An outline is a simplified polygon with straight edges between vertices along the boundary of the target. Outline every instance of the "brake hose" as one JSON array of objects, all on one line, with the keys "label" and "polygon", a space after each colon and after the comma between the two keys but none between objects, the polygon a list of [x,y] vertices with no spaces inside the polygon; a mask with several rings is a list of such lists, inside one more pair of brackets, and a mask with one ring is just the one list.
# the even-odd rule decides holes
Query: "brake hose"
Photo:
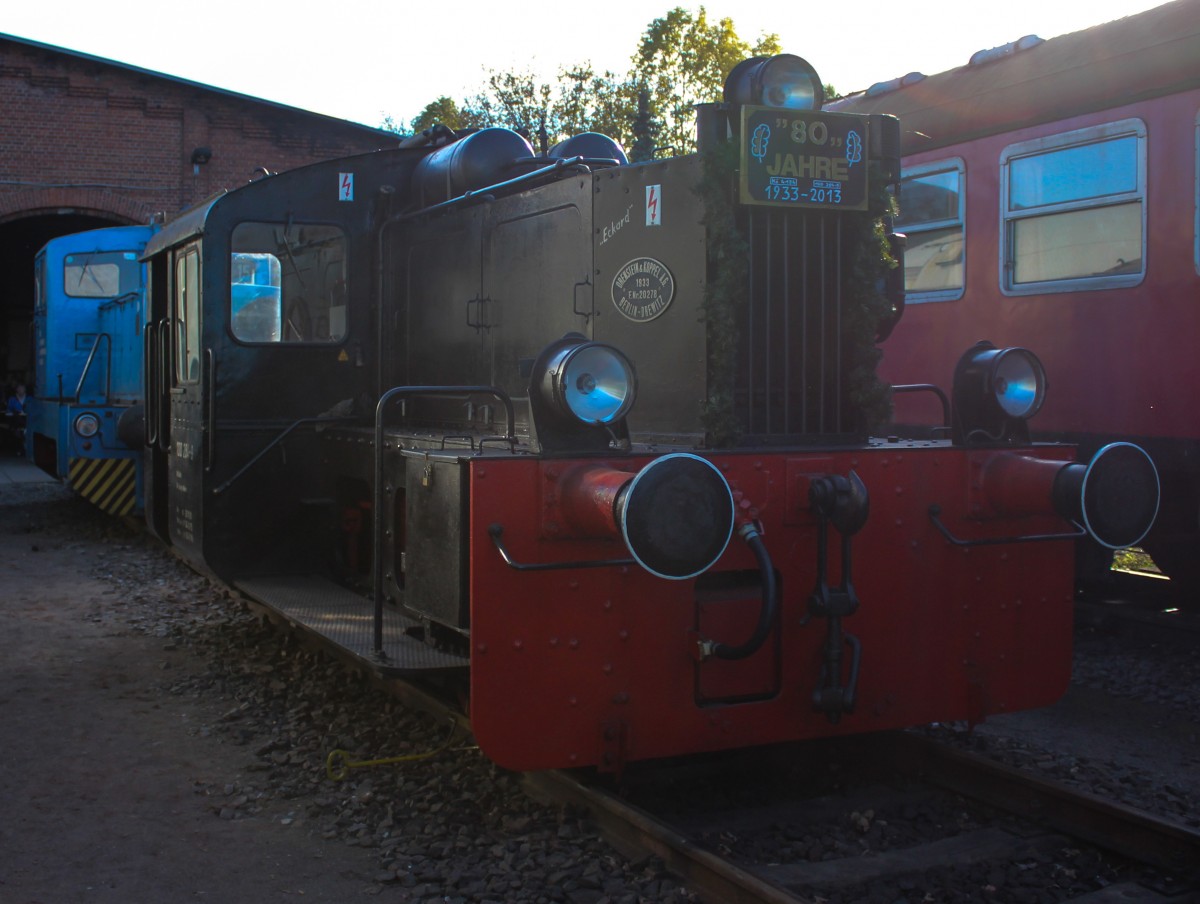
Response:
[{"label": "brake hose", "polygon": [[777,584],[773,564],[759,532],[752,523],[747,523],[739,529],[739,534],[751,549],[756,557],[762,577],[761,604],[758,622],[752,635],[742,645],[734,646],[728,644],[707,642],[709,654],[725,660],[737,660],[746,658],[758,650],[766,639],[775,620],[778,603]]}]

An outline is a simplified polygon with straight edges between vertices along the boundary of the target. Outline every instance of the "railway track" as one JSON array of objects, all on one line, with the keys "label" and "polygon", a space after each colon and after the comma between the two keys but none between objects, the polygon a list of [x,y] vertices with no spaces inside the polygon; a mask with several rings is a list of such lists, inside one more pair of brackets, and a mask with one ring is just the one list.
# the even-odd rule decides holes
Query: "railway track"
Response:
[{"label": "railway track", "polygon": [[1104,573],[1104,578],[1081,584],[1077,601],[1077,610],[1083,618],[1108,617],[1142,623],[1149,626],[1162,626],[1169,630],[1181,630],[1194,633],[1200,630],[1200,602],[1188,588],[1169,579],[1152,565],[1135,567],[1116,567]]},{"label": "railway track", "polygon": [[[523,776],[525,790],[542,803],[585,811],[604,838],[632,863],[658,856],[689,890],[708,902],[782,902],[1014,900],[1167,904],[1195,900],[1200,891],[1200,831],[947,745],[916,731],[884,736],[823,741],[773,751],[632,767],[619,790],[590,773],[542,772]],[[452,700],[398,681],[378,680],[379,685],[407,705],[470,726]],[[824,832],[842,839],[814,847],[807,839]],[[1012,870],[1027,874],[1022,888],[1012,888]],[[753,776],[744,790],[740,777]],[[897,832],[888,826],[909,823]]]},{"label": "railway track", "polygon": [[1193,606],[1185,608],[1172,596],[1152,587],[1147,589],[1136,585],[1124,586],[1117,592],[1100,597],[1090,597],[1076,601],[1076,613],[1077,627],[1102,632],[1119,631],[1146,641],[1195,646],[1200,635],[1200,608]]},{"label": "railway track", "polygon": [[[543,803],[585,811],[602,836],[632,863],[656,857],[703,901],[832,904],[839,901],[1051,901],[1180,904],[1200,895],[1200,832],[950,746],[916,732],[821,742],[774,751],[692,759],[663,766],[632,766],[619,790],[591,773],[542,772],[523,776],[526,792]],[[457,721],[465,733],[470,725],[454,701],[396,680],[373,679],[405,705]],[[806,840],[823,832],[838,840],[815,847]],[[279,614],[249,602],[251,609],[280,622]],[[750,790],[739,801],[736,789],[748,774]],[[1024,874],[1022,887],[1013,887],[1012,871]],[[925,823],[921,828],[888,829],[902,823]]]},{"label": "railway track", "polygon": [[[1195,864],[1200,863],[1200,832],[1007,767],[911,733],[849,742],[850,769],[863,767],[886,778],[851,790],[844,786],[819,798],[793,798],[779,788],[780,800],[731,810],[693,806],[720,772],[706,777],[685,765],[689,778],[673,780],[671,796],[685,795],[684,811],[660,817],[661,788],[648,796],[657,802],[639,806],[644,789],[623,797],[589,781],[558,772],[527,775],[525,784],[536,797],[586,809],[607,840],[631,860],[655,854],[705,901],[717,902],[952,901],[962,900],[1172,903],[1195,900],[1200,888]],[[842,820],[865,837],[886,815],[949,806],[958,822],[948,834],[942,824],[902,843],[850,845],[839,855],[805,859],[802,844],[770,845],[765,857],[755,841],[765,833],[792,839],[807,835],[804,828]],[[1008,877],[1014,866],[1027,880],[1017,888]],[[637,782],[658,782],[651,771]],[[1082,862],[1094,875],[1080,876]],[[686,783],[696,783],[689,797]]]}]

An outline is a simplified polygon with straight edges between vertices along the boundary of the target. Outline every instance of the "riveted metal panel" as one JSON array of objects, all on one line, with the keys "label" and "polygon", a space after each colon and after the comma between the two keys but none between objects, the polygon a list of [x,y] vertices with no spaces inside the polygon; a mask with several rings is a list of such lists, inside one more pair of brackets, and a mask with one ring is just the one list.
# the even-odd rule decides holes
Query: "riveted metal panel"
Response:
[{"label": "riveted metal panel", "polygon": [[639,439],[694,443],[703,436],[700,418],[706,391],[706,344],[703,306],[706,283],[706,249],[701,204],[694,190],[700,178],[699,161],[690,157],[605,171],[596,176],[595,221],[596,297],[595,338],[613,344],[629,356],[639,374],[638,400],[629,418],[632,433]]}]

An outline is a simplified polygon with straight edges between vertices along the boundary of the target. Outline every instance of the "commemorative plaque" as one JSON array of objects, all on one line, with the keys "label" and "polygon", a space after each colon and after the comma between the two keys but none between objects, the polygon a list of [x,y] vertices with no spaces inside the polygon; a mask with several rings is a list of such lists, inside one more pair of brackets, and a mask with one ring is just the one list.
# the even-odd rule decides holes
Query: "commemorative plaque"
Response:
[{"label": "commemorative plaque", "polygon": [[742,109],[740,198],[743,204],[850,210],[867,210],[867,142],[869,117],[858,115],[747,106]]}]

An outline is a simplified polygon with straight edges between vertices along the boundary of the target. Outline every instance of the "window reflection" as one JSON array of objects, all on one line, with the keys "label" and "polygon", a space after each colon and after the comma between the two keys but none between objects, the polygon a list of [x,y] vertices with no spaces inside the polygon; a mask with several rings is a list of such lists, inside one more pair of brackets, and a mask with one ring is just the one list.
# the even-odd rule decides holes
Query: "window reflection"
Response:
[{"label": "window reflection", "polygon": [[916,303],[961,297],[964,284],[964,241],[963,198],[964,168],[960,159],[931,164],[906,172],[901,183],[899,214],[896,221],[897,229],[907,235],[907,244],[904,258],[907,301]]},{"label": "window reflection", "polygon": [[1012,160],[1010,175],[1010,208],[1019,209],[1100,198],[1137,190],[1137,139],[1134,135],[1116,139],[1062,149]]},{"label": "window reflection", "polygon": [[315,224],[242,223],[234,229],[230,277],[230,313],[233,335],[246,343],[334,343],[346,338],[348,327],[345,285],[346,240],[339,227]]},{"label": "window reflection", "polygon": [[1125,120],[1009,146],[1002,155],[1004,234],[1004,289],[1017,294],[1114,288],[1138,283],[1145,271],[1144,201],[1145,197],[1145,127],[1140,120]]}]

